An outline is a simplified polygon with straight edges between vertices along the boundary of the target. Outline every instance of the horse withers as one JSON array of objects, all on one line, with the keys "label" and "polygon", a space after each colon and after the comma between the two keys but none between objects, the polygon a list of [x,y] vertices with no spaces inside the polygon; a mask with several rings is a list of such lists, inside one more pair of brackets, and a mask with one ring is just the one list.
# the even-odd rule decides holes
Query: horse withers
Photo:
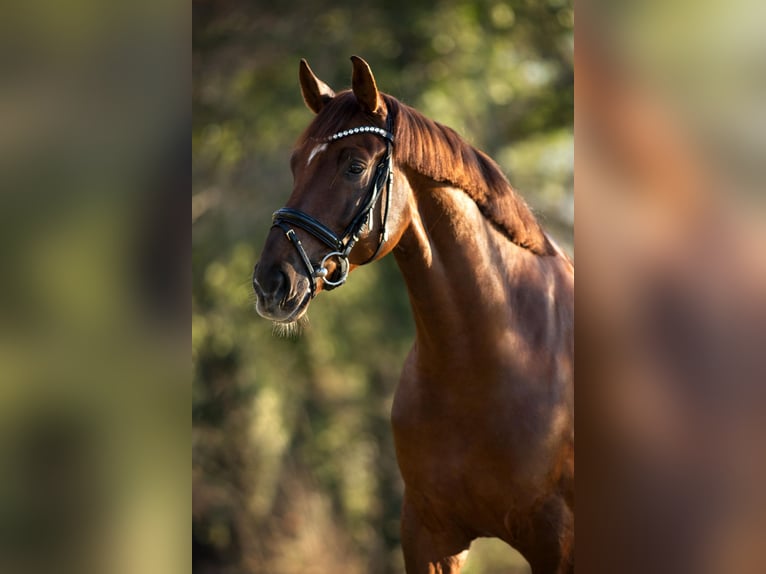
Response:
[{"label": "horse withers", "polygon": [[300,64],[300,85],[306,105],[317,115],[300,138],[290,158],[295,187],[284,208],[277,210],[253,278],[258,313],[281,326],[299,323],[316,294],[342,285],[355,268],[393,253],[406,283],[416,328],[416,340],[406,360],[394,399],[391,417],[398,462],[405,488],[401,525],[402,544],[407,573],[458,573],[473,538],[497,536],[524,555],[535,574],[572,572],[574,543],[573,316],[574,268],[567,256],[553,243],[495,163],[453,131],[379,91],[367,62],[353,56],[352,89],[337,93],[315,76],[304,59]]}]

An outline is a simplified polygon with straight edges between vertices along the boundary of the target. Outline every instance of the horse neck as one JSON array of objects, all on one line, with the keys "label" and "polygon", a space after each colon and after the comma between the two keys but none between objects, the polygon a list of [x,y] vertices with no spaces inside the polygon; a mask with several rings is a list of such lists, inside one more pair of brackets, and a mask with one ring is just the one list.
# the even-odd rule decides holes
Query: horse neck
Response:
[{"label": "horse neck", "polygon": [[473,200],[461,190],[432,183],[413,187],[411,205],[411,221],[394,252],[398,264],[406,282],[416,325],[418,354],[432,355],[435,360],[465,365],[492,360],[500,342],[513,344],[514,333],[537,331],[536,338],[550,339],[543,331],[550,328],[550,302],[559,288],[561,262],[553,263],[558,256],[541,257],[513,243],[492,225],[480,212]]}]

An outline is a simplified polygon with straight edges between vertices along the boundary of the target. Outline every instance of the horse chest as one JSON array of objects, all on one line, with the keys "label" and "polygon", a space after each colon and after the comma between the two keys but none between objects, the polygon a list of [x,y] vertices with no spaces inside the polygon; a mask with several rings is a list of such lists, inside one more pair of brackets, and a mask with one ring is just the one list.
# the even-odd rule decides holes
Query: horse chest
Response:
[{"label": "horse chest", "polygon": [[[491,493],[495,500],[504,500],[511,484],[517,485],[516,492],[527,489],[527,485],[538,484],[549,469],[550,461],[545,452],[550,448],[539,429],[540,397],[507,392],[514,384],[510,381],[502,381],[502,374],[476,373],[473,379],[467,373],[462,380],[454,378],[445,381],[445,372],[437,369],[426,374],[417,366],[417,357],[414,351],[406,362],[395,397],[392,412],[392,424],[400,469],[406,485],[444,501],[482,498]],[[514,501],[506,500],[509,507]]]},{"label": "horse chest", "polygon": [[484,460],[490,457],[507,459],[508,451],[513,449],[512,438],[508,436],[505,426],[497,421],[475,415],[477,410],[458,398],[425,391],[417,381],[401,382],[396,395],[392,412],[392,424],[398,452],[399,463],[405,480],[437,482],[444,488],[448,485],[460,485],[465,479],[454,480],[466,474],[469,468],[477,468],[477,460]]}]

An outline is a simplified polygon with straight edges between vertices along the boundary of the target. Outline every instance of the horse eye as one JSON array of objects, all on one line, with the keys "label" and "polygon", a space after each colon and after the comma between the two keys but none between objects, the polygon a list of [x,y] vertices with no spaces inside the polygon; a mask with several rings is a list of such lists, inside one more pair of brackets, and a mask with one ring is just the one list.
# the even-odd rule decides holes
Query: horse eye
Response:
[{"label": "horse eye", "polygon": [[349,174],[358,175],[364,172],[365,170],[365,165],[361,163],[357,162],[353,162],[349,167],[347,171],[348,171]]}]

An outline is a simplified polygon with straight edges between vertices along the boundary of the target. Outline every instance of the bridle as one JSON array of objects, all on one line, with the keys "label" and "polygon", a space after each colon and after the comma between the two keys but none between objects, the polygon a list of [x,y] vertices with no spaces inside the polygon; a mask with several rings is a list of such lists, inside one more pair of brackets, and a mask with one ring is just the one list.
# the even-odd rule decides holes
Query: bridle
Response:
[{"label": "bridle", "polygon": [[[349,254],[358,240],[363,227],[371,221],[373,211],[385,188],[386,200],[382,215],[382,224],[377,248],[375,252],[364,264],[368,263],[376,258],[387,239],[387,221],[390,205],[393,170],[392,163],[393,141],[393,121],[389,113],[386,129],[375,126],[362,126],[340,131],[324,139],[327,144],[346,137],[363,133],[370,133],[382,137],[386,143],[386,153],[377,165],[366,194],[366,198],[348,226],[341,235],[337,235],[329,228],[313,217],[300,210],[285,207],[274,212],[272,219],[273,225],[283,230],[288,240],[294,245],[306,268],[310,282],[311,297],[316,296],[317,280],[322,279],[325,289],[330,290],[342,285],[346,281],[349,270]],[[318,266],[313,266],[294,230],[290,224],[306,231],[325,244],[332,250],[322,258]],[[328,271],[324,264],[333,257],[338,259],[340,274],[334,281],[327,277]]]}]

